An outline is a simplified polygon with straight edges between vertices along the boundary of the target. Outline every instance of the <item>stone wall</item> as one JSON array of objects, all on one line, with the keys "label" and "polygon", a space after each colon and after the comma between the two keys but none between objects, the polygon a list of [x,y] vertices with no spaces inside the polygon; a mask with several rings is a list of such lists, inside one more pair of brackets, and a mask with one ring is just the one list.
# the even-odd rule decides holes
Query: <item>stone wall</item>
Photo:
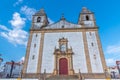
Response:
[{"label": "stone wall", "polygon": [[[1,80],[40,80],[38,79],[0,79]],[[87,80],[120,80],[120,79],[84,79]]]},{"label": "stone wall", "polygon": [[0,79],[1,80],[39,80],[37,79]]}]

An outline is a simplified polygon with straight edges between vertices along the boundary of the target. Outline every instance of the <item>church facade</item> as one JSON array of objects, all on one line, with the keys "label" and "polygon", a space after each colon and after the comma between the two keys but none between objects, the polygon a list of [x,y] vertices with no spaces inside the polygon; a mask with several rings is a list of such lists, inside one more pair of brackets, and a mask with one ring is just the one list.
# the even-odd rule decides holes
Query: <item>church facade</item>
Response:
[{"label": "church facade", "polygon": [[43,9],[33,15],[32,24],[31,26],[29,38],[27,46],[25,61],[24,66],[22,73],[23,78],[24,77],[31,78],[36,78],[41,76],[45,73],[47,77],[51,76],[62,75],[78,75],[79,72],[80,74],[86,78],[105,78],[105,73],[106,65],[104,56],[98,32],[98,28],[96,24],[96,19],[95,21],[94,13],[87,9],[88,8],[83,7],[78,19],[78,23],[76,24],[70,22],[65,19],[63,15],[60,20],[58,22],[51,24],[49,24],[48,20],[47,15]]}]

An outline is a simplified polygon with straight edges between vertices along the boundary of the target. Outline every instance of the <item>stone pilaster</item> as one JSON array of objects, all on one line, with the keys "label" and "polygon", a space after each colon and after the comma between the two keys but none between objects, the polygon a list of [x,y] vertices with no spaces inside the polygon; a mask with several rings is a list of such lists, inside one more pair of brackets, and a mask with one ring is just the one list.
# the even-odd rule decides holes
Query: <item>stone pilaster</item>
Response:
[{"label": "stone pilaster", "polygon": [[83,34],[83,37],[84,47],[86,59],[87,69],[88,69],[88,73],[92,73],[91,65],[89,52],[88,49],[88,45],[86,37],[86,32],[85,31],[81,34]]},{"label": "stone pilaster", "polygon": [[44,33],[41,33],[40,45],[39,52],[38,64],[37,69],[37,73],[41,73],[41,70],[42,60],[43,49],[44,45],[43,47],[44,43]]},{"label": "stone pilaster", "polygon": [[27,73],[27,68],[29,57],[31,44],[33,34],[34,33],[30,32],[29,39],[28,40],[26,53],[24,65],[22,72],[23,73]]},{"label": "stone pilaster", "polygon": [[100,37],[99,36],[98,31],[94,32],[96,33],[96,36],[98,47],[100,53],[101,63],[102,61],[103,72],[106,68],[107,70],[107,68],[104,55],[103,53],[102,46],[100,41]]}]

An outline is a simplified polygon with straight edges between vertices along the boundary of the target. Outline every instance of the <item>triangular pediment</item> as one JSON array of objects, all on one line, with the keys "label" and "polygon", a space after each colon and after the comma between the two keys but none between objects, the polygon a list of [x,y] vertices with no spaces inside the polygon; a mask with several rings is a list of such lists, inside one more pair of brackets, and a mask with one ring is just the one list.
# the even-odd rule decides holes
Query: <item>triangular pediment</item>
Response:
[{"label": "triangular pediment", "polygon": [[61,20],[57,22],[49,25],[43,28],[48,29],[55,29],[68,28],[81,28],[81,25],[76,24],[69,22],[65,20]]}]

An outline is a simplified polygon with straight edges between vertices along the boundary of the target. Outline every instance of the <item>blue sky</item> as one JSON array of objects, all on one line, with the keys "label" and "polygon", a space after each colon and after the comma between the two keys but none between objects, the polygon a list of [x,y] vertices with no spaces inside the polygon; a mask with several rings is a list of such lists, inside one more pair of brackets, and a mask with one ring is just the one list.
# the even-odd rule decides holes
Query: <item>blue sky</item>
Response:
[{"label": "blue sky", "polygon": [[9,61],[13,60],[16,61],[20,61],[25,56],[26,50],[26,45],[29,34],[29,30],[31,25],[31,15],[33,14],[41,8],[44,8],[47,15],[51,22],[55,22],[59,20],[62,14],[64,13],[65,18],[69,21],[75,23],[77,23],[79,15],[80,12],[82,7],[86,7],[95,13],[96,20],[99,27],[99,32],[102,44],[104,54],[108,65],[115,65],[115,61],[118,60],[120,60],[120,27],[120,4],[119,6],[120,0],[2,0],[0,3],[0,53],[3,55],[0,57],[4,58],[4,61]]}]

